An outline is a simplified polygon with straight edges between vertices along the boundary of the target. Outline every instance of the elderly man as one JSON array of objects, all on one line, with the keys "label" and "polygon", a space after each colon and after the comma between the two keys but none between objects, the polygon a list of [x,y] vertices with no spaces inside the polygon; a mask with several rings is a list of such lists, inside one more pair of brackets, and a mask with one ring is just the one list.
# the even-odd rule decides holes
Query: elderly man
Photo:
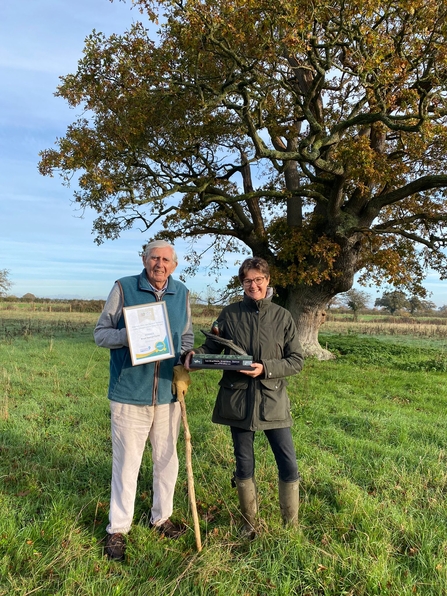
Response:
[{"label": "elderly man", "polygon": [[[164,241],[153,241],[146,246],[142,256],[144,268],[141,274],[122,278],[115,282],[94,331],[95,342],[98,346],[110,349],[110,376],[108,396],[110,401],[113,457],[110,507],[105,550],[108,557],[117,560],[125,559],[125,535],[130,531],[133,517],[138,475],[148,436],[152,447],[153,473],[153,501],[151,511],[151,525],[167,538],[176,538],[185,530],[183,525],[173,523],[170,519],[173,509],[174,491],[178,473],[177,441],[179,433],[181,416],[180,405],[175,396],[178,376],[188,375],[179,364],[180,356],[193,347],[193,335],[188,291],[184,284],[171,278],[178,262],[174,246]],[[124,307],[161,301],[165,302],[169,319],[175,357],[139,365],[132,366],[123,311]]]}]

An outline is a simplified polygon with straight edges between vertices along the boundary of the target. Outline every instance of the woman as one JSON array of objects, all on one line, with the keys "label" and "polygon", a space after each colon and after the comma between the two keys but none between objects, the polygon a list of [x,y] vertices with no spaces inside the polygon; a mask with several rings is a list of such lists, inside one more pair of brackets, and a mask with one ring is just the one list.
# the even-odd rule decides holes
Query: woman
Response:
[{"label": "woman", "polygon": [[[255,477],[254,440],[255,431],[261,430],[265,432],[276,460],[279,476],[279,502],[284,524],[297,525],[299,498],[299,474],[291,431],[292,421],[285,377],[299,373],[303,364],[302,349],[297,337],[296,327],[289,311],[272,302],[273,290],[269,286],[270,277],[268,263],[263,259],[254,257],[244,260],[239,270],[239,276],[244,292],[243,300],[224,308],[213,326],[213,332],[223,338],[231,340],[254,359],[250,370],[224,370],[212,417],[213,422],[230,426],[236,461],[235,483],[237,487],[241,511],[244,519],[244,532],[253,538],[257,504]],[[209,337],[201,347],[189,352],[185,360],[185,366],[189,371],[191,356],[195,353],[217,354],[222,352],[223,346]]]}]

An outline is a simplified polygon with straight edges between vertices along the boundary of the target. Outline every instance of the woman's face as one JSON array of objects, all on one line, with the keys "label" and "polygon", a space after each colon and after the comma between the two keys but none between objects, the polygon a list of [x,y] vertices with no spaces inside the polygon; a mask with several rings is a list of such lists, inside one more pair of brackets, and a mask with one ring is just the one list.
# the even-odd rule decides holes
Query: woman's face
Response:
[{"label": "woman's face", "polygon": [[242,284],[244,289],[245,294],[255,300],[259,300],[265,298],[267,291],[267,289],[270,278],[266,276],[256,269],[249,269],[246,274]]}]

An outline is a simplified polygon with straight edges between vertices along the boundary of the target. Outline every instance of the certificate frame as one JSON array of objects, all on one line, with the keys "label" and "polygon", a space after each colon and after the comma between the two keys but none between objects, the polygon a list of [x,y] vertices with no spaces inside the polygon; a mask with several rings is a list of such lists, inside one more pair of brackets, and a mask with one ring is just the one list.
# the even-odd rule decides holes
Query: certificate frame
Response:
[{"label": "certificate frame", "polygon": [[124,307],[123,312],[125,321],[131,359],[133,366],[144,364],[174,357],[175,356],[166,303],[162,301],[152,303],[148,303],[134,306]]}]

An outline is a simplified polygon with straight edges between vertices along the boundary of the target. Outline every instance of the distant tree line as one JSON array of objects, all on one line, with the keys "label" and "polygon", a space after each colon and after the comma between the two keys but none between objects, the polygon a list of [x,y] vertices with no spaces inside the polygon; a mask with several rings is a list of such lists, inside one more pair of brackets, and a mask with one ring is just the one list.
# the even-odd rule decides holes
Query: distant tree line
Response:
[{"label": "distant tree line", "polygon": [[19,303],[32,305],[37,310],[49,310],[57,312],[101,312],[105,304],[105,300],[64,299],[39,298],[30,293],[28,293],[19,298],[13,295],[3,296],[0,297],[0,303],[5,304],[7,308],[13,308],[15,304]]},{"label": "distant tree line", "polygon": [[[431,313],[437,309],[436,305],[431,301],[422,299],[417,296],[412,296],[408,297],[404,292],[397,290],[393,291],[384,292],[381,297],[377,298],[374,303],[375,308],[379,307],[393,315],[397,314],[404,311],[413,315],[418,314]],[[341,305],[351,310],[354,316],[354,320],[357,320],[359,312],[369,309],[371,298],[366,292],[360,290],[352,289],[340,295],[340,299],[337,303],[332,302],[329,306],[333,308]],[[438,312],[447,313],[447,305],[438,308]]]},{"label": "distant tree line", "polygon": [[[61,299],[39,298],[31,293],[27,293],[20,297],[12,295],[6,295],[12,284],[9,279],[9,271],[4,269],[0,271],[0,302],[11,304],[16,303],[30,303],[34,305],[47,306],[48,310],[78,312],[101,312],[105,304],[105,300]],[[394,316],[404,310],[412,315],[434,312],[437,307],[432,301],[423,299],[416,295],[408,296],[400,290],[386,291],[374,301],[374,307],[382,308]],[[196,307],[201,306],[212,310],[218,305],[239,299],[240,289],[236,285],[220,293],[208,285],[205,299],[200,292],[191,292],[191,304]],[[331,300],[326,307],[332,309],[343,306],[352,311],[356,321],[360,312],[368,309],[372,297],[366,292],[352,288],[348,291]],[[438,308],[438,313],[447,314],[447,304]]]}]

